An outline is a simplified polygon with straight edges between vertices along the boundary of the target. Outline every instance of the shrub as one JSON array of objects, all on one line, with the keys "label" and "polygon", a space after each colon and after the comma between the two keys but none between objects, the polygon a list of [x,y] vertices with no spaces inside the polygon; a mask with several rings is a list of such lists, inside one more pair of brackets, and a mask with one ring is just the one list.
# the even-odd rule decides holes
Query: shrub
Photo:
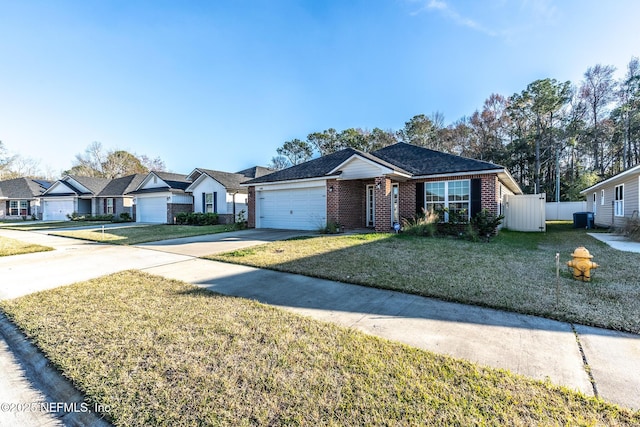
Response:
[{"label": "shrub", "polygon": [[337,222],[331,221],[329,222],[328,222],[326,226],[319,230],[321,234],[336,234],[341,232],[341,226]]},{"label": "shrub", "polygon": [[237,217],[235,223],[235,229],[241,230],[247,228],[247,221],[245,215],[245,210],[241,210],[237,215]]},{"label": "shrub", "polygon": [[475,215],[471,220],[471,224],[473,228],[477,233],[478,236],[485,238],[488,243],[489,239],[496,234],[497,228],[501,223],[504,218],[504,215],[496,215],[490,212],[486,209],[484,209]]},{"label": "shrub", "polygon": [[439,216],[435,211],[427,211],[422,207],[422,213],[417,215],[410,219],[402,218],[402,229],[404,233],[412,235],[433,237],[436,233]]},{"label": "shrub", "polygon": [[640,241],[640,219],[636,211],[631,217],[626,219],[624,225],[621,230],[622,234],[626,236],[635,241]]},{"label": "shrub", "polygon": [[71,214],[67,214],[67,218],[72,221],[112,221],[114,217],[112,214],[98,215],[82,214],[78,214],[76,211]]},{"label": "shrub", "polygon": [[214,225],[218,224],[218,214],[214,213],[205,213],[183,212],[176,215],[176,224],[183,225],[194,225],[198,226],[207,225]]},{"label": "shrub", "polygon": [[131,215],[127,212],[121,212],[119,216],[121,221],[126,222],[131,222],[132,220],[132,219]]}]

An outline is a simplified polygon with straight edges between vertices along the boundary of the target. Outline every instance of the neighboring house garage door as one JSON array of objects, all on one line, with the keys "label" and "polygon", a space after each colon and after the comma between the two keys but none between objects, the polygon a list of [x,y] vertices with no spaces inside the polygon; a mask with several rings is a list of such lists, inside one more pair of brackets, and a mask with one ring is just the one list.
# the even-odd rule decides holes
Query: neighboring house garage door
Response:
[{"label": "neighboring house garage door", "polygon": [[137,198],[136,207],[136,222],[157,223],[167,223],[167,211],[166,196],[161,197]]},{"label": "neighboring house garage door", "polygon": [[43,200],[42,212],[43,214],[43,220],[68,220],[67,214],[71,215],[74,210],[74,205],[73,200]]},{"label": "neighboring house garage door", "polygon": [[269,228],[303,230],[318,230],[326,225],[326,191],[324,187],[314,187],[294,189],[264,191],[256,192],[260,208],[258,228]]}]

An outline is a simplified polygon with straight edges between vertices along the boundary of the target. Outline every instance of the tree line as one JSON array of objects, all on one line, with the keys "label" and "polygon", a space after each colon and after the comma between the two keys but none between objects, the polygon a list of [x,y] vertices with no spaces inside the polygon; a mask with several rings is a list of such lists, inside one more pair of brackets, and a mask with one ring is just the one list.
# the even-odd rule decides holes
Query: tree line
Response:
[{"label": "tree line", "polygon": [[[93,142],[85,149],[84,153],[76,154],[71,168],[62,172],[62,175],[72,175],[113,179],[138,173],[145,174],[151,171],[165,171],[166,167],[164,161],[158,157],[152,159],[146,155],[137,155],[121,149],[105,149],[101,142]],[[19,155],[10,155],[4,144],[0,140],[0,180],[4,180],[22,177],[49,179],[55,178],[50,172],[43,175],[40,170],[38,161]]]},{"label": "tree line", "polygon": [[547,78],[534,81],[520,92],[507,97],[493,93],[485,100],[481,109],[446,126],[444,116],[438,112],[429,115],[419,114],[409,119],[401,130],[363,129],[350,128],[339,132],[332,128],[319,132],[310,133],[305,140],[295,139],[284,142],[276,151],[277,155],[271,159],[270,167],[280,169],[349,147],[367,152],[401,141],[449,153],[491,162],[507,167],[526,193],[546,193],[548,201],[557,200],[564,201],[579,200],[581,190],[628,168],[640,163],[640,60],[634,56],[629,62],[622,78],[614,79],[615,67],[599,64],[588,68],[579,84]]}]

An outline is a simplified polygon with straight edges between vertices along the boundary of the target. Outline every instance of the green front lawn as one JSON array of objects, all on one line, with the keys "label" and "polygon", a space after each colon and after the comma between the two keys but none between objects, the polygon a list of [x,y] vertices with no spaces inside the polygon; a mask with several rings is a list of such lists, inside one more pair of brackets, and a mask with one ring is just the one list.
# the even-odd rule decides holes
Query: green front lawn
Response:
[{"label": "green front lawn", "polygon": [[200,235],[219,233],[234,230],[234,225],[191,226],[187,225],[163,225],[137,226],[133,224],[129,227],[105,228],[104,233],[101,227],[97,227],[89,229],[64,231],[53,232],[48,234],[65,237],[69,237],[86,240],[100,242],[105,242],[123,245],[130,245],[148,242]]},{"label": "green front lawn", "polygon": [[0,256],[7,256],[31,253],[47,251],[53,250],[53,248],[45,246],[34,244],[24,242],[6,237],[0,236]]},{"label": "green front lawn", "polygon": [[[549,224],[547,233],[523,233],[504,231],[488,244],[442,238],[430,238],[385,234],[326,236],[277,242],[224,254],[211,255],[206,258],[290,272],[375,287],[390,289],[465,303],[542,316],[555,319],[640,333],[640,254],[617,251],[567,224]],[[591,284],[573,280],[565,264],[577,246],[586,246],[600,266],[593,274]],[[555,253],[560,253],[560,279],[556,280]]]},{"label": "green front lawn", "polygon": [[286,425],[322,425],[345,426],[378,425],[584,425],[631,426],[640,424],[640,414],[556,386],[417,349],[243,299],[223,296],[180,282],[129,271],[0,303],[0,307],[68,378],[93,402],[110,409],[105,415],[117,426]]}]

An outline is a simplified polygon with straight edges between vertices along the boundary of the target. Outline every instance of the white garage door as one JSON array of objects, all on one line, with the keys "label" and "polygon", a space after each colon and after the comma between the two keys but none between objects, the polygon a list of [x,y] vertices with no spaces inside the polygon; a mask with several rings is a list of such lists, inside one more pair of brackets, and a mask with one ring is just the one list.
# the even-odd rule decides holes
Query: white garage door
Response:
[{"label": "white garage door", "polygon": [[153,223],[167,223],[167,209],[166,196],[159,197],[137,198],[136,207],[136,222]]},{"label": "white garage door", "polygon": [[68,220],[67,214],[71,215],[74,210],[74,205],[73,200],[44,200],[42,208],[43,220]]},{"label": "white garage door", "polygon": [[259,217],[258,228],[269,228],[303,230],[317,230],[326,226],[326,192],[325,187],[310,187],[305,188],[281,190],[263,191],[257,193],[260,208]]}]

